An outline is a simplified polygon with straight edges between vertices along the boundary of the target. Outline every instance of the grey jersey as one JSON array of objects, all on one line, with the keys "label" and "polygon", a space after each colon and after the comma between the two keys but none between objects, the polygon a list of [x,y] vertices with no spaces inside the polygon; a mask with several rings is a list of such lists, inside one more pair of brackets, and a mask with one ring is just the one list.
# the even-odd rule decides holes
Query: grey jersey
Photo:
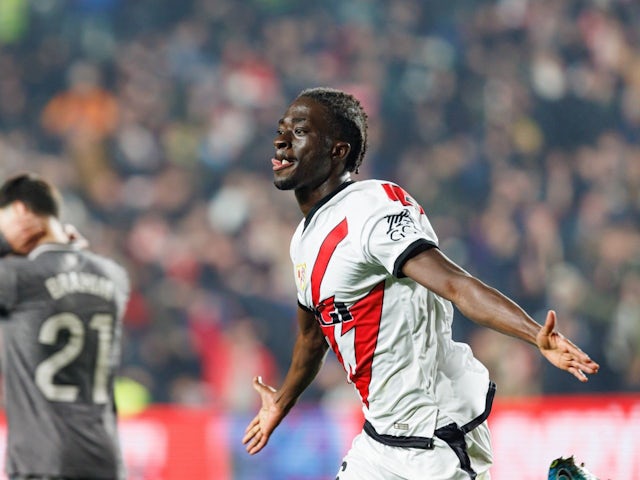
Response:
[{"label": "grey jersey", "polygon": [[124,477],[117,433],[113,389],[114,372],[119,363],[122,318],[129,293],[129,281],[124,269],[112,261],[91,252],[60,244],[45,244],[38,247],[27,257],[9,257],[0,259],[0,317],[3,321],[3,366],[8,438],[6,470],[9,475],[43,475],[90,479],[120,479]]}]

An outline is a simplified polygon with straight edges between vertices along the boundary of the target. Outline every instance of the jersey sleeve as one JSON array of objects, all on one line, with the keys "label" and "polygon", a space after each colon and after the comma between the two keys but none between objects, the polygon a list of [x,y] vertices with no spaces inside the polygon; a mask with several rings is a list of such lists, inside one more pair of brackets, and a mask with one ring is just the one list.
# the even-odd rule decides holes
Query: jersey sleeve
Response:
[{"label": "jersey sleeve", "polygon": [[131,293],[131,288],[130,279],[127,271],[119,264],[112,260],[107,260],[111,266],[109,278],[116,284],[116,300],[118,309],[118,313],[120,317],[124,316]]},{"label": "jersey sleeve", "polygon": [[11,253],[12,249],[10,245],[2,233],[1,231],[0,233],[0,258],[1,258]]},{"label": "jersey sleeve", "polygon": [[17,274],[15,270],[7,259],[0,259],[0,316],[4,317],[14,306],[17,299]]},{"label": "jersey sleeve", "polygon": [[438,246],[438,239],[423,209],[405,192],[398,187],[394,187],[405,195],[401,201],[396,198],[383,199],[377,206],[364,226],[362,232],[362,243],[365,255],[370,261],[380,264],[390,273],[399,278],[403,278],[402,268],[406,261],[422,251]]}]

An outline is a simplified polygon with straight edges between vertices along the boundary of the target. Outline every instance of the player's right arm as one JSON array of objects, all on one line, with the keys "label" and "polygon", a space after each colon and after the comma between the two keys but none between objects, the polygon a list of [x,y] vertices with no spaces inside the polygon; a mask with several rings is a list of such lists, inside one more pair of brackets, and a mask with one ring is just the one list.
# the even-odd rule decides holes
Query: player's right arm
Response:
[{"label": "player's right arm", "polygon": [[328,347],[320,327],[313,314],[299,306],[297,311],[298,331],[293,351],[291,363],[289,369],[281,387],[277,390],[263,383],[260,377],[254,378],[254,387],[260,395],[262,404],[261,409],[247,427],[243,439],[247,452],[252,455],[257,453],[265,447],[271,434],[284,418],[295,404],[297,400],[317,375],[325,359]]}]

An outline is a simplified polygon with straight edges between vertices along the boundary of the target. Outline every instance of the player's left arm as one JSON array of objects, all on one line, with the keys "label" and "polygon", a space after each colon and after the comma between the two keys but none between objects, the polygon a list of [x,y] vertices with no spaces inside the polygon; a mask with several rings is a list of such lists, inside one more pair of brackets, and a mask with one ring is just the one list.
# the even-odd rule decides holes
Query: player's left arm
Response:
[{"label": "player's left arm", "polygon": [[309,386],[318,373],[323,363],[329,348],[321,329],[313,313],[298,306],[297,314],[298,330],[289,369],[280,388],[276,389],[263,383],[260,377],[254,378],[253,384],[261,399],[261,407],[258,413],[249,424],[246,429],[243,441],[249,454],[256,454],[265,447],[272,433],[289,412],[305,389]]},{"label": "player's left arm", "polygon": [[448,258],[436,247],[418,254],[406,261],[402,268],[404,274],[440,296],[449,300],[459,309],[462,314],[476,323],[517,338],[536,346],[547,360],[557,367],[569,372],[581,381],[587,381],[586,374],[596,374],[600,366],[571,341],[556,330],[556,316],[554,311],[550,310],[543,326],[532,319],[520,306],[497,290],[487,285],[464,270]]}]

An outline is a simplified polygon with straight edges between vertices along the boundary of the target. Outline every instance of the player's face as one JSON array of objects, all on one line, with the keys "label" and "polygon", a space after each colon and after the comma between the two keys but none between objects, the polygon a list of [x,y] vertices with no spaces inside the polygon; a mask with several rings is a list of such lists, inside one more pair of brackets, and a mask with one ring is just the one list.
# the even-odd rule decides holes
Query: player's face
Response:
[{"label": "player's face", "polygon": [[289,107],[280,121],[274,142],[275,150],[275,156],[272,160],[275,186],[279,189],[284,190],[315,189],[329,179],[334,169],[331,159],[332,141],[329,130],[329,114],[325,106],[310,98],[302,97],[295,100]]},{"label": "player's face", "polygon": [[36,246],[38,242],[46,233],[46,219],[37,215],[32,212],[21,202],[14,202],[0,210],[0,231],[3,235],[11,247],[13,252],[23,255],[27,254]]}]

